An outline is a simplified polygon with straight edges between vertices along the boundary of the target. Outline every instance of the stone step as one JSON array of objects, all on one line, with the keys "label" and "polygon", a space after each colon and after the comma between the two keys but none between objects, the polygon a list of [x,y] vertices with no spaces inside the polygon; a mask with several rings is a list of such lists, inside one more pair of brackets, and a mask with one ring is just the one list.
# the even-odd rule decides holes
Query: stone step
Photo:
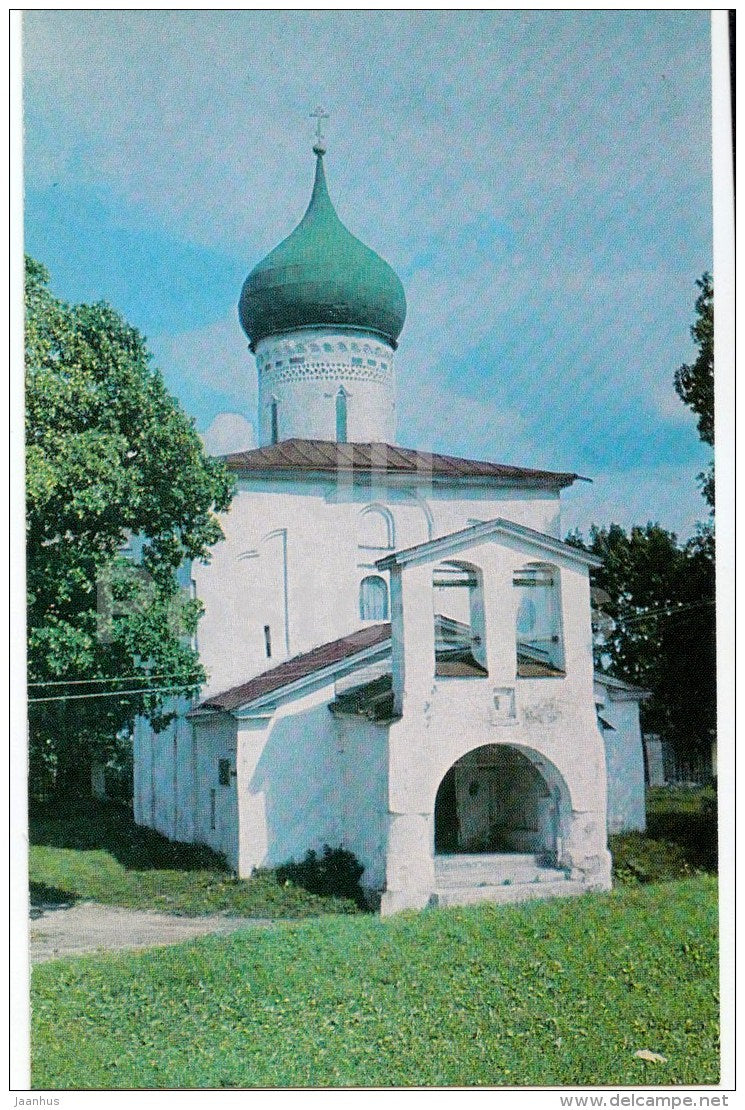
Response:
[{"label": "stone step", "polygon": [[566,873],[561,869],[540,867],[524,867],[501,868],[477,873],[451,873],[443,875],[435,873],[435,881],[437,888],[451,888],[493,886],[521,884],[539,884],[548,882],[567,881]]},{"label": "stone step", "polygon": [[484,856],[479,855],[438,858],[435,862],[435,879],[437,888],[492,886],[511,884],[540,883],[556,881],[566,881],[566,874],[562,869],[543,865],[539,856],[524,854],[501,854]]},{"label": "stone step", "polygon": [[431,894],[430,905],[439,907],[468,905],[482,902],[499,903],[509,903],[520,902],[539,898],[577,896],[588,892],[588,886],[579,881],[562,878],[561,880],[533,883],[521,883],[501,885],[488,885],[473,887],[456,887],[438,888]]},{"label": "stone step", "polygon": [[537,864],[541,862],[541,855],[534,853],[515,852],[511,853],[505,852],[464,853],[459,853],[436,855],[435,860],[435,868],[444,870],[479,864],[489,864],[497,862],[516,863],[524,863],[529,862]]}]

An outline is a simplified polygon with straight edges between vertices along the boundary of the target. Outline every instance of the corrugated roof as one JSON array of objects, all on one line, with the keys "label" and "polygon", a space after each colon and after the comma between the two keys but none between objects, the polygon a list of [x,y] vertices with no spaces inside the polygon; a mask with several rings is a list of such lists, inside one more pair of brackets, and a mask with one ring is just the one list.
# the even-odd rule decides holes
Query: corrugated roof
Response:
[{"label": "corrugated roof", "polygon": [[[365,627],[284,662],[242,684],[210,697],[200,704],[198,709],[232,711],[326,668],[343,662],[391,639],[391,623],[386,622]],[[339,693],[331,707],[344,712],[360,712],[369,717],[372,703],[376,703],[374,719],[382,719],[392,714],[392,701],[388,703],[387,695],[391,689],[391,676],[387,674]],[[517,661],[517,676],[522,678],[533,677],[561,677],[564,672],[532,658],[520,649]],[[649,693],[620,680],[595,671],[595,680],[636,695],[648,696]],[[470,676],[475,673],[472,667],[467,672]]]},{"label": "corrugated roof", "polygon": [[200,704],[199,709],[233,710],[250,703],[292,683],[340,662],[390,639],[391,635],[391,623],[383,623],[364,627],[351,634],[320,646],[284,662],[242,684],[210,697]]},{"label": "corrugated roof", "polygon": [[414,450],[379,442],[347,443],[319,440],[289,439],[272,445],[227,455],[222,458],[230,469],[242,472],[279,473],[299,471],[306,472],[363,472],[428,476],[439,478],[487,478],[506,484],[512,483],[562,489],[581,477],[574,473],[546,471]]},{"label": "corrugated roof", "polygon": [[359,685],[339,694],[328,706],[332,713],[339,713],[359,715],[371,720],[381,722],[390,721],[397,718],[398,714],[394,713],[394,696],[392,686],[392,677],[390,673],[379,677],[370,682]]},{"label": "corrugated roof", "polygon": [[643,688],[626,681],[597,670],[594,673],[594,681],[600,684],[619,691],[643,698],[651,697],[651,692]]}]

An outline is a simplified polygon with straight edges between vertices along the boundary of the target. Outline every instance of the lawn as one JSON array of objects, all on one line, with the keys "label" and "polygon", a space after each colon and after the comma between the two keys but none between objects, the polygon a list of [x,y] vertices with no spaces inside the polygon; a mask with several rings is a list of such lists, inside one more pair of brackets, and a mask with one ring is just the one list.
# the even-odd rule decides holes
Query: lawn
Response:
[{"label": "lawn", "polygon": [[351,898],[320,895],[293,883],[280,881],[274,872],[261,871],[248,880],[236,880],[221,857],[205,847],[171,842],[154,831],[135,825],[126,807],[90,802],[63,811],[57,808],[37,809],[30,819],[29,873],[32,903],[72,903],[79,900],[187,915],[220,913],[261,918],[295,918],[330,913],[359,913],[359,906]]},{"label": "lawn", "polygon": [[[35,967],[32,979],[32,1085],[38,1089],[148,1087],[152,1088],[285,1086],[711,1084],[719,1080],[716,880],[701,874],[678,883],[624,887],[611,894],[512,906],[433,910],[389,918],[331,916],[141,953],[60,960]],[[664,1055],[668,1062],[644,1062],[633,1054],[642,1048]]]}]

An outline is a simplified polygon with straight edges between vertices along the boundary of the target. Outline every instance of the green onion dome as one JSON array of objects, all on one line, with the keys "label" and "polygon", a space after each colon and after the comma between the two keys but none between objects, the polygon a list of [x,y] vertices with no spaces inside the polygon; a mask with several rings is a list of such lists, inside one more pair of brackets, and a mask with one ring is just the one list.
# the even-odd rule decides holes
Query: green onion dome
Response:
[{"label": "green onion dome", "polygon": [[348,231],[337,215],[328,193],[323,164],[323,147],[315,146],[317,161],[312,196],[304,217],[292,233],[267,255],[251,272],[244,283],[239,304],[240,321],[253,350],[261,339],[305,327],[349,327],[374,333],[395,348],[405,320],[406,304],[403,286],[391,266]]}]

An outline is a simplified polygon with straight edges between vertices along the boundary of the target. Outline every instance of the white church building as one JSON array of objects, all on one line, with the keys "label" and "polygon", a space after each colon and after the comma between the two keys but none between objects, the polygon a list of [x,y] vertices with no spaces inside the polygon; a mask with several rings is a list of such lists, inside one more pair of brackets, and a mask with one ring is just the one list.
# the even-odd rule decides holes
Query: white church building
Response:
[{"label": "white church building", "polygon": [[640,690],[593,672],[589,571],[594,557],[562,541],[560,497],[578,476],[428,453],[396,446],[395,352],[406,314],[404,289],[391,267],[345,228],[329,199],[320,137],[312,198],[301,223],[248,275],[238,310],[258,367],[259,447],[226,457],[238,487],[210,564],[190,567],[191,588],[204,605],[197,646],[209,680],[200,697],[157,735],[143,719],[135,729],[135,820],[176,840],[207,844],[223,854],[241,878],[329,845],[353,851],[364,866],[363,884],[382,895],[381,912],[486,899],[501,901],[608,889],[611,879],[608,831],[644,828],[644,771],[639,719]]}]

